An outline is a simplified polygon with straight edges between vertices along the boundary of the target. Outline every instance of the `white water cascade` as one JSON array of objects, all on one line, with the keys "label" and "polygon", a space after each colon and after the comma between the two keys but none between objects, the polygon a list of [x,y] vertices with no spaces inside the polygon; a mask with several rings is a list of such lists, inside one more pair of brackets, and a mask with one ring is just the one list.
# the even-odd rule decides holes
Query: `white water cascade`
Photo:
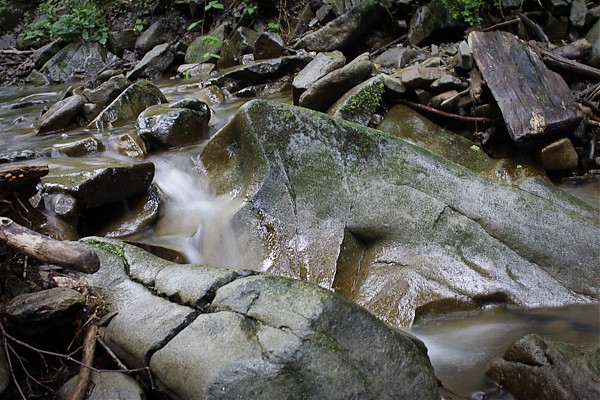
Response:
[{"label": "white water cascade", "polygon": [[156,243],[169,244],[184,252],[190,263],[203,263],[218,266],[235,267],[242,266],[231,219],[236,210],[230,198],[215,196],[209,192],[207,179],[189,155],[181,153],[176,158],[171,154],[168,159],[159,159],[153,160],[156,166],[155,181],[165,198],[154,234]]}]

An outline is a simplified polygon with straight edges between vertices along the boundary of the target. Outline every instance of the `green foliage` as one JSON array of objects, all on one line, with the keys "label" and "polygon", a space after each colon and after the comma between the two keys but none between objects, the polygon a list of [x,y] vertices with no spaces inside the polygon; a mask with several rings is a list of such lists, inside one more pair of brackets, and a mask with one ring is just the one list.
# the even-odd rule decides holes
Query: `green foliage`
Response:
[{"label": "green foliage", "polygon": [[211,0],[205,6],[205,11],[207,11],[211,9],[224,9],[224,5],[222,4],[217,0]]},{"label": "green foliage", "polygon": [[144,28],[148,23],[148,21],[146,20],[136,19],[133,29],[136,34],[140,34],[144,29]]},{"label": "green foliage", "polygon": [[484,0],[442,0],[442,2],[446,7],[450,13],[451,17],[457,19],[461,19],[468,24],[478,26],[482,23],[481,10],[485,2]]},{"label": "green foliage", "polygon": [[38,13],[41,17],[31,24],[28,31],[20,37],[23,40],[39,44],[43,44],[53,40],[60,39],[71,42],[80,38],[85,41],[93,41],[105,44],[109,34],[109,30],[104,17],[93,1],[87,0],[69,0],[65,1],[55,0],[45,0],[40,3]]},{"label": "green foliage", "polygon": [[280,31],[280,27],[279,23],[275,22],[269,22],[267,25],[267,29],[272,32],[277,33]]},{"label": "green foliage", "polygon": [[[206,42],[208,46],[214,46],[218,48],[222,45],[222,43],[221,39],[216,36],[211,35],[207,35],[207,36],[202,37],[202,41]],[[212,57],[213,58],[222,58],[218,55],[209,51],[208,51],[203,54],[203,60],[206,60]]]},{"label": "green foliage", "polygon": [[0,15],[4,13],[6,10],[8,6],[8,0],[0,0]]},{"label": "green foliage", "polygon": [[200,20],[199,20],[190,24],[186,29],[189,33],[191,31],[199,25],[203,23],[205,21],[202,19]]}]

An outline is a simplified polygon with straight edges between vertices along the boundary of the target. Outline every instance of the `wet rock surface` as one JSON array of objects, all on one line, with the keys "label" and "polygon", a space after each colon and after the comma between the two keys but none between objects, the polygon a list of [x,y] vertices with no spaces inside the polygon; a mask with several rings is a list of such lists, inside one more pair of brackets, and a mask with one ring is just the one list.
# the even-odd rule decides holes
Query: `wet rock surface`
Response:
[{"label": "wet rock surface", "polygon": [[512,344],[506,351],[503,357],[494,360],[486,370],[486,374],[500,383],[518,398],[529,399],[555,399],[568,400],[597,398],[600,394],[600,374],[598,362],[600,358],[600,347],[596,345],[576,345],[552,341],[536,335],[528,335]]},{"label": "wet rock surface", "polygon": [[[437,383],[428,359],[412,337],[386,326],[363,309],[331,292],[305,283],[274,276],[249,276],[250,271],[219,269],[198,265],[176,265],[157,258],[131,245],[99,238],[89,238],[85,240],[97,248],[103,264],[99,272],[91,277],[100,287],[104,287],[112,305],[119,312],[107,326],[106,339],[116,353],[131,365],[141,366],[149,365],[159,386],[173,398],[227,398],[250,395],[255,398],[270,399],[311,397],[341,399],[374,395],[378,398],[439,399]],[[172,300],[168,301],[133,280],[144,282]],[[171,290],[181,283],[185,284],[176,297]],[[135,265],[136,269],[126,274],[125,265]]]},{"label": "wet rock surface", "polygon": [[[242,237],[261,238],[244,243],[244,253],[254,258],[253,268],[312,281],[324,287],[336,286],[338,277],[345,275],[338,264],[343,255],[345,237],[352,237],[359,247],[353,262],[355,281],[351,298],[384,320],[399,326],[409,324],[422,313],[435,313],[449,302],[469,308],[497,301],[530,306],[554,305],[593,301],[599,283],[593,267],[598,250],[578,249],[598,226],[584,215],[597,212],[576,203],[568,209],[526,192],[492,182],[398,139],[330,119],[321,114],[256,100],[244,106],[233,121],[210,141],[201,156],[217,193],[234,193],[250,200],[234,217]],[[560,267],[566,263],[576,267],[585,280],[576,279]],[[522,291],[522,285],[535,285],[536,292]],[[233,142],[237,144],[235,153],[225,157]],[[548,218],[547,209],[552,209],[552,219]],[[520,224],[511,222],[517,214]],[[556,232],[565,232],[565,236],[558,237]],[[544,224],[538,222],[543,214]]]}]

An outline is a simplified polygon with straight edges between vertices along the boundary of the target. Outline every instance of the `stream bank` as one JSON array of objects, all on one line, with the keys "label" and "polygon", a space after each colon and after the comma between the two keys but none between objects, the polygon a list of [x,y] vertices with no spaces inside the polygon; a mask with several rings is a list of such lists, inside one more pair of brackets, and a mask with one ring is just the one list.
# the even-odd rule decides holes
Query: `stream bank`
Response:
[{"label": "stream bank", "polygon": [[[10,114],[3,122],[18,135],[7,138],[6,160],[49,164],[52,174],[42,180],[45,188],[35,210],[52,215],[39,225],[49,233],[72,239],[96,233],[132,240],[155,228],[167,236],[192,237],[192,246],[174,240],[177,247],[195,247],[194,261],[270,272],[314,282],[346,295],[397,328],[457,310],[524,304],[530,307],[578,302],[595,304],[594,256],[598,246],[587,247],[598,211],[559,193],[541,178],[545,173],[521,158],[488,163],[482,150],[467,139],[445,131],[407,109],[399,110],[400,120],[388,118],[399,97],[414,107],[449,81],[455,92],[466,90],[460,74],[447,74],[457,46],[427,48],[422,52],[440,54],[440,61],[412,59],[421,63],[405,70],[392,67],[386,72],[366,55],[356,57],[338,52],[298,53],[222,71],[220,75],[173,81],[151,90],[153,104],[161,103],[164,115],[201,113],[204,108],[193,99],[201,100],[213,108],[206,128],[202,117],[193,123],[203,135],[180,134],[187,142],[163,140],[171,127],[159,121],[154,128],[144,129],[138,121],[139,108],[119,127],[110,103],[132,85],[114,71],[97,80],[107,84],[101,92],[93,83],[74,90],[42,91],[6,107]],[[208,245],[213,255],[194,244],[197,232],[207,233],[210,219],[221,212],[208,207],[205,217],[199,209],[167,211],[168,200],[184,194],[184,188],[169,189],[165,182],[172,182],[192,176],[184,185],[210,188],[207,204],[220,203],[214,194],[221,194],[226,216],[233,217],[234,242],[240,241],[242,259],[224,257],[235,245],[219,236]],[[448,167],[442,159],[383,134],[327,120],[324,115],[269,104],[273,112],[263,116],[255,113],[260,102],[245,108],[225,130],[213,134],[230,120],[219,111],[237,106],[251,96],[280,96],[312,108],[326,108],[334,115],[359,124],[375,126],[431,150],[466,168]],[[119,187],[132,189],[125,200],[119,191],[102,205],[75,187],[59,194],[52,180],[69,175],[88,175],[100,165],[103,171],[88,187],[109,187],[102,176],[121,177]],[[18,110],[31,110],[57,102],[73,112],[60,131],[42,136],[34,135],[31,116],[22,116]],[[134,165],[153,161],[153,181],[136,188],[128,182],[131,166],[116,167],[122,163]],[[333,88],[346,86],[350,95],[334,107],[321,102]],[[578,267],[584,282],[567,277],[559,270],[565,263]],[[584,138],[581,154],[594,150],[594,131],[585,127]],[[512,252],[505,272],[495,268],[499,258],[485,253],[493,249],[496,255]],[[536,238],[549,238],[548,232],[558,233],[556,243],[535,251]],[[530,203],[537,208],[531,222],[524,222],[519,204]],[[438,283],[440,275],[454,279],[467,271],[470,282]],[[324,135],[307,128],[317,123],[336,128]],[[365,186],[357,177],[369,167],[376,171]],[[181,227],[166,223],[179,213],[195,217],[182,219]],[[331,70],[319,77],[321,64],[305,69],[318,58]],[[148,249],[170,258],[174,253],[147,245]],[[410,171],[385,170],[398,161]],[[177,164],[183,165],[184,175],[169,175]],[[181,162],[161,164],[160,158],[179,157]],[[417,291],[395,296],[398,286]],[[71,128],[91,122],[103,112],[106,116],[86,127]],[[421,237],[417,229],[403,233],[402,226],[427,230]],[[162,46],[156,56],[169,55],[168,46]],[[474,244],[462,236],[484,236]],[[494,282],[500,277],[508,282],[508,289]],[[464,194],[453,194],[452,181],[461,180],[455,187]],[[408,244],[418,245],[413,253],[401,246]],[[301,80],[302,74],[310,76],[308,88]],[[128,103],[121,101],[113,110],[123,110]],[[93,159],[107,157],[110,167]],[[536,291],[524,294],[522,287],[536,287]],[[116,229],[102,226],[117,219]],[[570,239],[560,236],[571,229],[574,234]],[[148,213],[133,212],[135,203]],[[201,198],[202,190],[187,195]],[[30,199],[19,198],[26,209]],[[426,222],[437,215],[431,229]],[[138,83],[135,87],[151,87],[149,83]],[[441,144],[433,142],[429,136],[437,136]],[[224,101],[233,94],[236,103]],[[278,133],[272,142],[267,135]],[[508,223],[512,218],[524,224]]]}]

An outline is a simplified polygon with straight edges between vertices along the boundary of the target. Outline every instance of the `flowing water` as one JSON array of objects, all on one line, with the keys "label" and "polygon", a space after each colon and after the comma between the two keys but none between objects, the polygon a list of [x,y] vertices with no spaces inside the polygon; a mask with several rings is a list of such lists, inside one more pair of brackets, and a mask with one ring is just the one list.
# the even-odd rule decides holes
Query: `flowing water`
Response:
[{"label": "flowing water", "polygon": [[[455,315],[451,318],[439,319],[411,327],[409,331],[424,341],[438,376],[447,387],[459,394],[478,398],[481,392],[493,387],[493,383],[486,381],[483,371],[490,359],[501,355],[510,343],[527,334],[536,333],[555,340],[577,343],[597,343],[600,331],[599,310],[597,304],[553,309],[528,310],[513,308],[488,310],[470,314]],[[213,195],[208,190],[208,183],[196,158],[205,144],[199,145],[152,155],[148,159],[156,164],[155,183],[160,189],[166,200],[161,208],[160,217],[154,229],[140,234],[130,239],[174,248],[184,252],[190,262],[232,266],[241,266],[244,260],[237,251],[236,239],[228,222],[240,205]],[[106,135],[81,129],[64,134],[38,137],[34,135],[33,123],[44,107],[48,107],[61,98],[66,86],[40,88],[0,88],[0,154],[14,151],[51,149],[52,145],[70,141],[92,134],[98,138],[109,139]],[[212,135],[231,118],[244,100],[237,99],[213,106],[210,131]],[[200,88],[193,81],[171,82],[158,83],[170,102],[187,97]],[[564,185],[566,190],[600,207],[600,182],[590,185]],[[124,159],[113,152],[105,152],[99,156],[110,159]],[[495,398],[510,399],[510,395],[506,394]],[[288,101],[288,97],[279,97],[279,101]]]}]

